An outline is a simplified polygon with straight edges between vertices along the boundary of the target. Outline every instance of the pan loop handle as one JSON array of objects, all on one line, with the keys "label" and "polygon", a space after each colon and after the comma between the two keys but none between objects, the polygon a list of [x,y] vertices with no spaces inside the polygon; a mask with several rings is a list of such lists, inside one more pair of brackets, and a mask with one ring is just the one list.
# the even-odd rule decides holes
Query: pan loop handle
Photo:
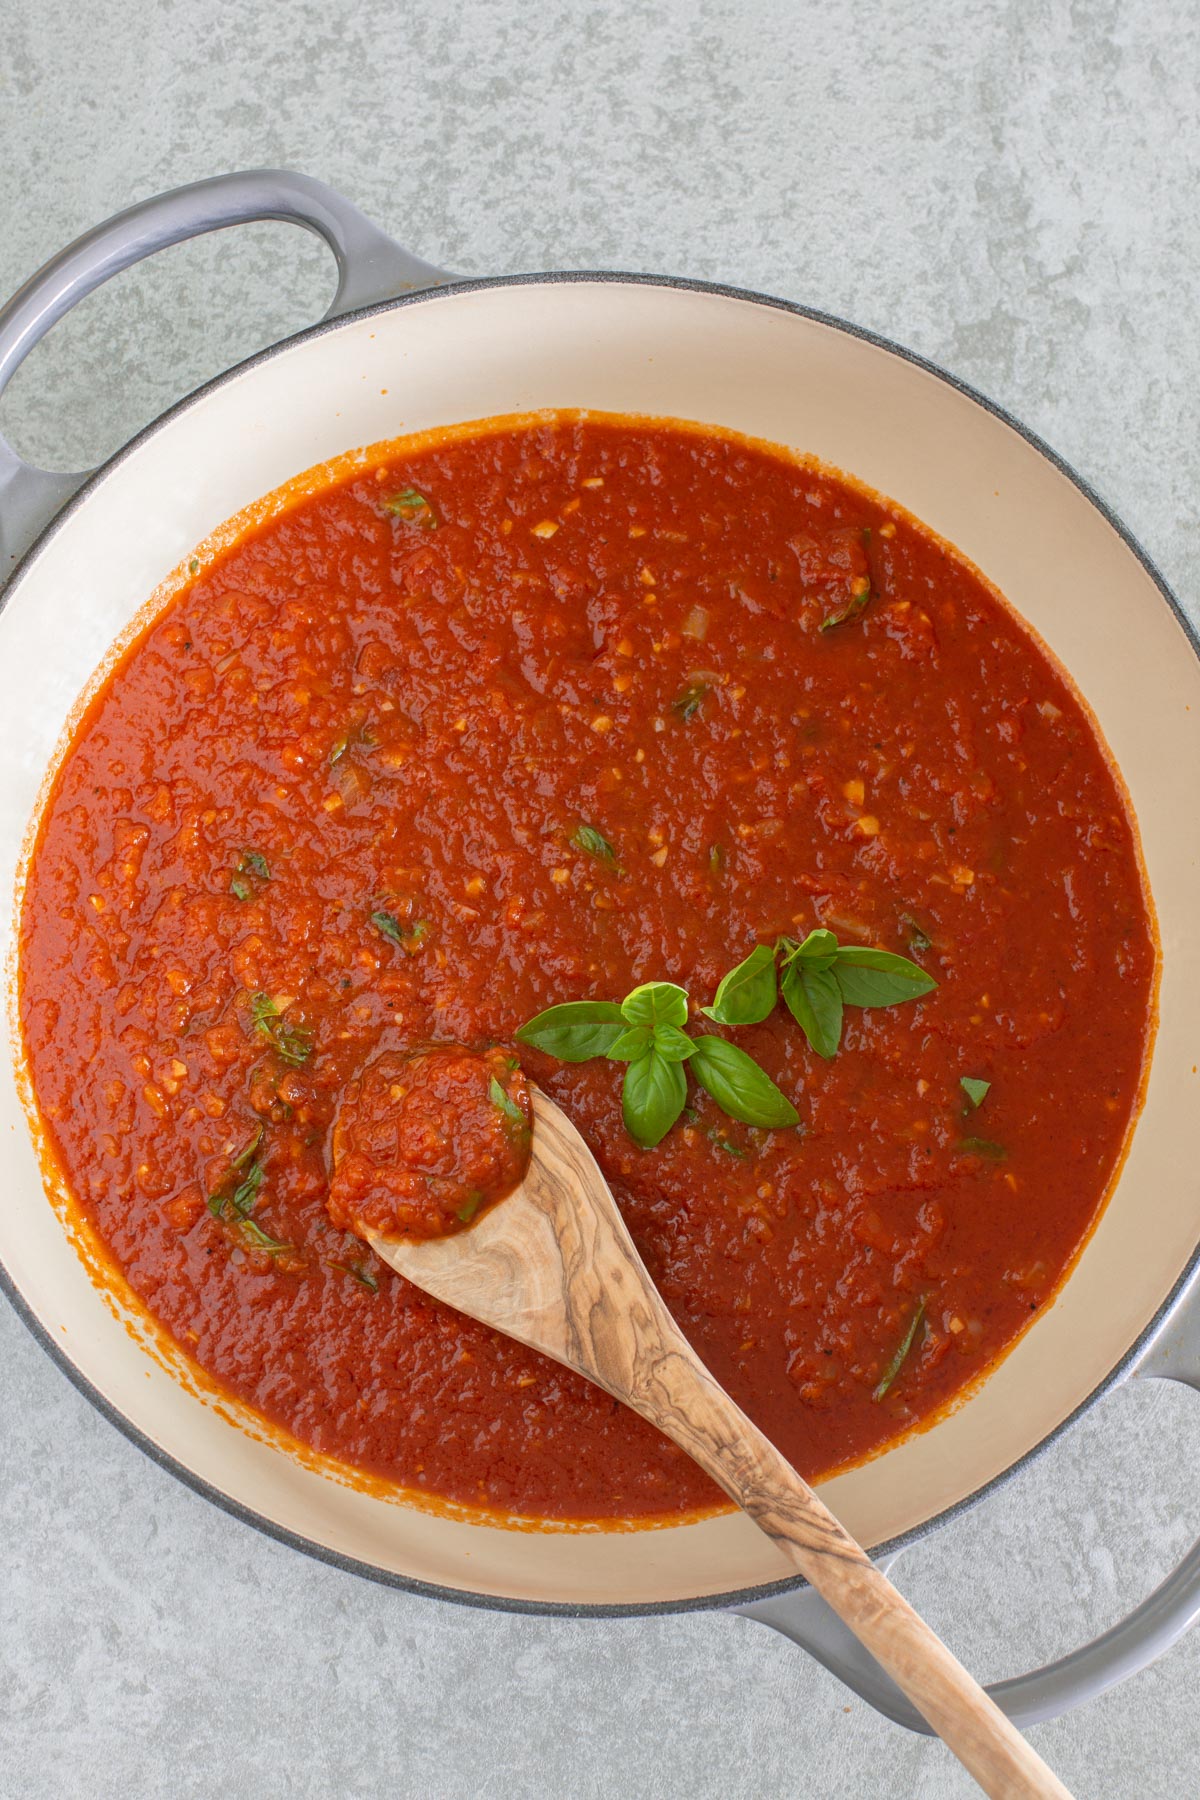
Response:
[{"label": "pan loop handle", "polygon": [[[170,245],[245,222],[274,220],[301,225],[323,239],[337,260],[338,286],[327,320],[376,302],[446,282],[452,277],[401,247],[333,189],[312,177],[288,170],[249,170],[213,177],[155,196],[119,213],[78,238],[39,269],[0,311],[0,396],[29,351],[79,300],[122,270]],[[44,527],[93,472],[53,474],[27,464],[0,435],[0,586]]]},{"label": "pan loop handle", "polygon": [[[1200,1546],[1197,1542],[1164,1582],[1131,1613],[1091,1642],[1034,1671],[987,1686],[989,1696],[1020,1730],[1056,1718],[1134,1675],[1165,1653],[1200,1617]],[[879,1712],[914,1731],[929,1733],[929,1725],[813,1589],[806,1587],[732,1609],[773,1628],[806,1650]],[[1181,1281],[1147,1344],[1132,1356],[1119,1379],[1171,1379],[1200,1390],[1200,1260]],[[885,1571],[900,1553],[884,1553],[875,1560]]]}]

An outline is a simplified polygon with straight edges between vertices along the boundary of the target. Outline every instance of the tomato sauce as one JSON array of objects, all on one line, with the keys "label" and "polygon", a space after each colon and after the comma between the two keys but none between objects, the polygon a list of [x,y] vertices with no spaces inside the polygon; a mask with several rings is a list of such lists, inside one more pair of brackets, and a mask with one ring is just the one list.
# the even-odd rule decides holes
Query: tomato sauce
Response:
[{"label": "tomato sauce", "polygon": [[992,1362],[1051,1297],[1104,1200],[1139,1097],[1157,957],[1132,823],[1103,746],[1063,673],[975,571],[910,517],[845,480],[748,441],[669,424],[562,415],[392,448],[251,530],[202,569],[123,656],[84,715],[51,789],[23,901],[20,1004],[29,1064],[50,1147],[81,1206],[156,1319],[225,1387],[323,1453],[430,1494],[540,1517],[640,1518],[717,1504],[717,1493],[680,1451],[584,1381],[429,1300],[386,1268],[327,1212],[334,1122],[371,1062],[449,1039],[486,1053],[543,1008],[574,998],[618,1000],[640,981],[677,980],[699,1005],[753,945],[818,926],[917,960],[940,985],[915,1003],[848,1012],[839,1053],[821,1060],[784,1009],[733,1034],[797,1106],[799,1127],[766,1132],[734,1122],[699,1091],[656,1149],[640,1150],[621,1125],[621,1065],[520,1058],[589,1139],[665,1300],[719,1380],[809,1477],[861,1457],[932,1415]]},{"label": "tomato sauce", "polygon": [[531,1147],[531,1103],[517,1056],[499,1047],[477,1054],[456,1045],[437,1045],[409,1053],[382,1051],[345,1090],[331,1132],[331,1170],[327,1206],[333,1223],[344,1230],[421,1240],[460,1232],[519,1183],[528,1165]]}]

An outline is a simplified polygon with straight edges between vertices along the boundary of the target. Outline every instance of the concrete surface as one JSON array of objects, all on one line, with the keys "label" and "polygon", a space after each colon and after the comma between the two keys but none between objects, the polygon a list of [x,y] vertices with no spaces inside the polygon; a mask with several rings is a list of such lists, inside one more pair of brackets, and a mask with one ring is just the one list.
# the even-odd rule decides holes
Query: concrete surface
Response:
[{"label": "concrete surface", "polygon": [[[1200,589],[1200,331],[1197,314],[1200,17],[1166,1],[705,0],[701,3],[431,0],[403,7],[332,0],[8,0],[0,33],[0,293],[96,219],[154,190],[239,165],[290,164],[328,179],[425,255],[467,272],[601,265],[694,273],[799,298],[893,335],[979,385],[1046,436],[1118,508],[1192,606]],[[375,1795],[502,1800],[912,1796],[940,1800],[974,1791],[943,1750],[884,1725],[785,1642],[756,1624],[709,1615],[638,1623],[553,1624],[413,1600],[305,1561],[209,1507],[145,1460],[73,1391],[7,1310],[0,1307],[0,1794],[13,1797]],[[902,1561],[900,1583],[982,1676],[1014,1672],[1102,1629],[1153,1586],[1200,1528],[1200,1416],[1182,1389],[1118,1393],[1005,1492]],[[83,466],[206,375],[317,314],[333,285],[321,249],[285,227],[265,227],[171,252],[90,302],[30,359],[1,413],[18,446],[56,467]],[[1079,1797],[1125,1800],[1200,1792],[1200,1632],[1151,1670],[1033,1738]]]}]

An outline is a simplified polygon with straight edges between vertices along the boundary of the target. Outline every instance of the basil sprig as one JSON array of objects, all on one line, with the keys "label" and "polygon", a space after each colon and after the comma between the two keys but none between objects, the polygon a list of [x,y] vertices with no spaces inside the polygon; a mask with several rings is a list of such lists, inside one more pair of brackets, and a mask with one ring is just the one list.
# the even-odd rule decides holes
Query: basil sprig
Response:
[{"label": "basil sprig", "polygon": [[687,1097],[686,1062],[698,1082],[730,1117],[760,1128],[781,1128],[799,1123],[796,1109],[760,1066],[740,1048],[714,1036],[690,1037],[684,1029],[688,1018],[688,995],[682,987],[670,982],[648,982],[637,987],[620,1003],[577,1001],[553,1007],[530,1019],[516,1034],[518,1040],[566,1062],[583,1062],[600,1056],[627,1064],[621,1095],[625,1128],[644,1149],[656,1146],[682,1113]]},{"label": "basil sprig", "polygon": [[780,994],[817,1054],[830,1059],[839,1048],[845,1004],[863,1008],[892,1005],[927,994],[939,984],[919,966],[898,954],[865,946],[839,944],[834,932],[818,927],[801,942],[782,936],[775,946],[759,945],[721,980],[711,1006],[700,1009],[717,1022],[730,1025],[756,1024],[769,1017]]}]

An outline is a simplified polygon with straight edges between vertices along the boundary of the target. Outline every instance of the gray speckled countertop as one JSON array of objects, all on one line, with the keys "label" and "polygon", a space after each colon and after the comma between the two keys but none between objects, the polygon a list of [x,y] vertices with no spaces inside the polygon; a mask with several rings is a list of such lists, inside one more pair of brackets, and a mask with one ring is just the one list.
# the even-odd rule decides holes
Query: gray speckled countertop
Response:
[{"label": "gray speckled countertop", "polygon": [[[591,265],[690,273],[791,296],[869,326],[932,357],[1009,406],[1091,480],[1138,534],[1197,617],[1200,436],[1199,18],[1166,0],[675,0],[544,0],[427,0],[405,8],[348,0],[9,0],[0,41],[0,293],[88,225],[149,192],[232,167],[283,163],[322,176],[433,261],[474,272]],[[622,1623],[557,1623],[453,1608],[383,1589],[306,1560],[216,1511],[150,1463],[87,1405],[0,1304],[0,1793],[7,1797],[377,1795],[513,1800],[962,1795],[974,1790],[943,1749],[885,1725],[783,1640],[756,1624],[706,1614]],[[1103,1629],[1158,1581],[1200,1528],[1200,1415],[1186,1390],[1150,1386],[1114,1395],[1004,1492],[902,1559],[899,1583],[982,1677],[1015,1672]],[[21,449],[57,468],[84,466],[203,378],[318,315],[333,286],[324,252],[301,234],[273,225],[174,250],[89,301],[34,354],[5,401],[2,423]],[[1128,1685],[1032,1737],[1081,1800],[1132,1800],[1200,1791],[1200,1631]]]}]

